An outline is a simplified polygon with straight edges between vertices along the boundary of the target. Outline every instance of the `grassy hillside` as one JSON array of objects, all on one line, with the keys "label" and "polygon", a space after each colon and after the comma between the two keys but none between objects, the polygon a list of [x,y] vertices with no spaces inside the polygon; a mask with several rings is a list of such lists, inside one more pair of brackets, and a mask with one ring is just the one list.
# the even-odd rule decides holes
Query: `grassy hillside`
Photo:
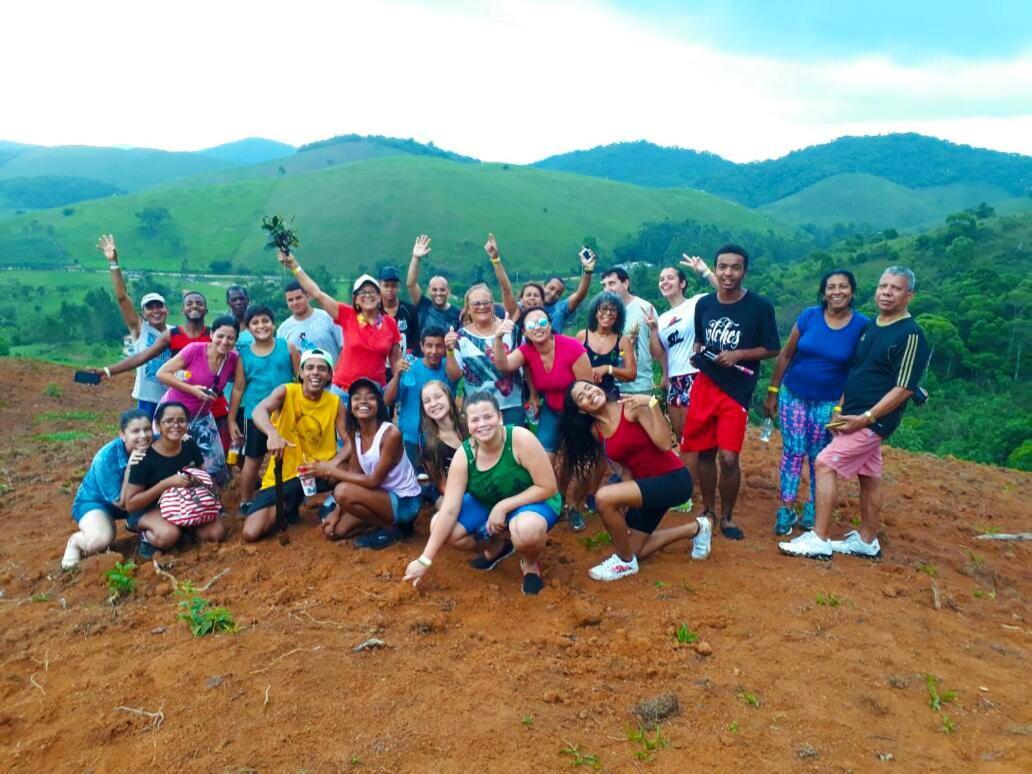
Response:
[{"label": "grassy hillside", "polygon": [[[192,269],[206,267],[212,260],[228,260],[243,266],[268,266],[274,257],[263,249],[262,214],[295,215],[301,241],[300,257],[345,275],[384,260],[406,262],[414,236],[423,231],[435,237],[431,263],[452,273],[486,261],[482,248],[488,230],[496,233],[505,256],[529,270],[548,271],[560,260],[570,259],[585,236],[593,236],[605,251],[645,221],[687,218],[733,230],[790,232],[765,216],[700,192],[652,190],[623,184],[508,165],[465,164],[425,157],[406,156],[363,161],[304,175],[288,175],[192,189],[152,190],[125,197],[80,203],[71,217],[53,209],[0,221],[0,260],[7,265],[57,265],[99,260],[93,249],[99,233],[115,232],[127,265],[177,269],[185,260]],[[164,207],[172,216],[151,236],[141,231],[135,214],[145,207]]]},{"label": "grassy hillside", "polygon": [[[940,222],[947,214],[986,202],[996,202],[1011,198],[1006,190],[990,183],[970,182],[914,189],[865,173],[842,173],[824,179],[794,194],[761,207],[762,211],[783,222],[800,225],[807,223],[828,227],[838,223],[851,223],[876,229],[893,228],[904,230],[928,226]],[[1027,200],[1032,208],[1032,199]]]},{"label": "grassy hillside", "polygon": [[291,155],[296,151],[296,147],[284,143],[264,138],[250,137],[197,151],[201,154],[234,164],[256,164]]}]

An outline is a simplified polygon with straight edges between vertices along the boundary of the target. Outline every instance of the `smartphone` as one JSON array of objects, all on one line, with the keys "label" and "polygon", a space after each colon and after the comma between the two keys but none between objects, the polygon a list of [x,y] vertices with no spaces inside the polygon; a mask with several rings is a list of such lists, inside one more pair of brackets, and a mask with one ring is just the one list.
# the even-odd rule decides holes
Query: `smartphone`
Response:
[{"label": "smartphone", "polygon": [[78,383],[93,385],[99,385],[102,379],[101,374],[83,370],[77,370],[74,374],[74,381]]},{"label": "smartphone", "polygon": [[586,261],[591,259],[591,251],[587,247],[583,247],[580,253],[581,258]]}]

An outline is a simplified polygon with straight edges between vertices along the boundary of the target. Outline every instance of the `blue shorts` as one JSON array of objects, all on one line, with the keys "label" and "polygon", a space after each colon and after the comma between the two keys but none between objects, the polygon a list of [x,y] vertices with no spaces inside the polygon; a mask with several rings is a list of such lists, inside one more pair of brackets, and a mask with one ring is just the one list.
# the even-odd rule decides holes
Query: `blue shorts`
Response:
[{"label": "blue shorts", "polygon": [[560,413],[553,410],[543,403],[540,409],[536,435],[546,452],[553,453],[557,450],[559,437]]},{"label": "blue shorts", "polygon": [[417,518],[421,504],[421,495],[403,497],[398,495],[391,490],[388,494],[391,502],[394,524],[411,524]]},{"label": "blue shorts", "polygon": [[102,510],[110,517],[115,520],[126,519],[129,515],[127,512],[109,503],[86,501],[73,502],[71,515],[76,524],[89,512],[95,510]]},{"label": "blue shorts", "polygon": [[[491,509],[486,507],[471,495],[467,493],[463,497],[458,522],[466,530],[467,534],[473,535],[476,540],[485,540],[489,537],[486,531],[486,526]],[[549,531],[558,520],[558,515],[545,501],[522,506],[509,513],[507,517],[507,523],[517,516],[527,513],[534,513],[545,519]]]},{"label": "blue shorts", "polygon": [[157,409],[158,403],[142,400],[138,400],[138,408],[148,414],[153,421],[155,413]]}]

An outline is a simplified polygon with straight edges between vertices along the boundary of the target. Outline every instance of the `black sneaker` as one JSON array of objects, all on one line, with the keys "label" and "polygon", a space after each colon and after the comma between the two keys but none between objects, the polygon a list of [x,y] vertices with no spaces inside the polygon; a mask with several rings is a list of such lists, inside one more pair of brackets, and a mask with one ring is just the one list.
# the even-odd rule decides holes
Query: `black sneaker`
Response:
[{"label": "black sneaker", "polygon": [[505,541],[499,554],[493,558],[489,559],[482,554],[480,554],[468,563],[474,569],[482,571],[492,571],[501,561],[510,556],[515,552],[514,546],[511,541]]},{"label": "black sneaker", "polygon": [[585,530],[586,524],[584,517],[578,510],[572,508],[568,510],[567,516],[570,529],[575,532],[579,532]]},{"label": "black sneaker", "polygon": [[537,595],[544,588],[544,584],[540,574],[529,572],[523,575],[522,586],[522,594],[532,596]]},{"label": "black sneaker", "polygon": [[326,520],[326,519],[333,511],[337,506],[332,494],[330,494],[324,502],[320,506],[318,510],[318,517],[321,523]]},{"label": "black sneaker", "polygon": [[354,539],[353,543],[356,548],[366,548],[374,550],[381,550],[401,540],[402,536],[401,531],[393,529],[379,529],[358,537]]},{"label": "black sneaker", "polygon": [[148,561],[154,557],[156,550],[154,546],[147,541],[141,536],[139,539],[136,550],[136,554],[143,560]]}]

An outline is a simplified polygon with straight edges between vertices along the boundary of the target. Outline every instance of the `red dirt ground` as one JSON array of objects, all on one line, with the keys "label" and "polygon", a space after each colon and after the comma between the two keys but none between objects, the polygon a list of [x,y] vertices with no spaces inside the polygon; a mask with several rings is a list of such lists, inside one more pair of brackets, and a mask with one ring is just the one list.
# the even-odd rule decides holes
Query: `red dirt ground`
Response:
[{"label": "red dirt ground", "polygon": [[[95,390],[73,385],[70,370],[49,364],[4,360],[0,362],[0,480],[5,492],[0,503],[0,768],[7,771],[123,771],[135,766],[178,771],[558,771],[594,762],[606,771],[762,770],[1032,771],[1032,682],[1030,678],[1032,545],[974,540],[984,530],[1029,531],[1032,475],[888,449],[884,557],[879,563],[841,557],[825,564],[782,557],[769,531],[775,507],[778,448],[747,443],[740,517],[748,538],[739,544],[717,538],[709,561],[691,562],[686,544],[668,548],[632,579],[606,586],[588,580],[586,571],[605,551],[590,551],[561,523],[551,537],[544,570],[551,586],[536,599],[520,596],[516,561],[483,575],[466,568],[466,557],[446,551],[419,592],[400,582],[403,569],[420,547],[414,542],[373,554],[326,543],[309,520],[290,529],[291,543],[240,544],[238,519],[226,545],[189,547],[174,557],[171,573],[200,585],[227,569],[204,596],[233,611],[241,631],[196,639],[176,617],[176,598],[148,564],[138,569],[136,595],[110,606],[102,574],[118,557],[112,553],[88,559],[75,574],[57,568],[72,522],[68,515],[73,492],[94,451],[112,436],[116,412],[128,401],[129,378]],[[635,757],[643,745],[627,741],[635,702],[672,690],[679,697],[680,713],[666,720],[651,764]],[[948,735],[929,702],[926,673],[940,678],[939,691],[958,692],[943,708],[956,730]],[[59,444],[32,437],[61,429],[85,429],[93,437]],[[41,418],[43,412],[98,410],[100,420]],[[679,646],[673,634],[684,622],[708,647]],[[856,487],[848,486],[840,524],[857,511]],[[351,648],[372,636],[386,641],[383,650],[354,653]],[[118,706],[164,713],[161,727]],[[129,556],[134,543],[123,530],[114,548]],[[58,384],[62,397],[44,397],[47,382]],[[816,604],[817,595],[834,595],[838,606]]]}]

